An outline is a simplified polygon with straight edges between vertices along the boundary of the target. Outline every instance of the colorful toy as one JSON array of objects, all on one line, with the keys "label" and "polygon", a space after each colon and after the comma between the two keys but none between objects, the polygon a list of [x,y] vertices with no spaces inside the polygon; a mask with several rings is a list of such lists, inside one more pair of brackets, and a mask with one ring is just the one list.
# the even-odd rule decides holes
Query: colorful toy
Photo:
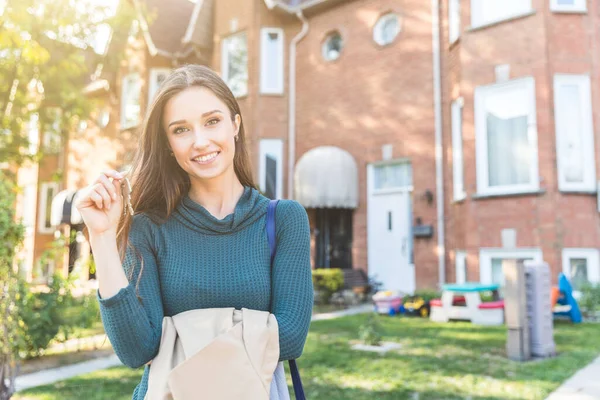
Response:
[{"label": "colorful toy", "polygon": [[398,314],[402,312],[402,297],[400,294],[390,291],[380,291],[375,294],[372,298],[375,306],[375,312],[382,314],[386,314],[392,316]]},{"label": "colorful toy", "polygon": [[578,323],[582,322],[582,316],[577,301],[573,296],[571,284],[563,273],[560,273],[558,280],[558,287],[553,287],[551,291],[551,304],[553,311],[553,315],[556,317],[569,317],[573,323]]},{"label": "colorful toy", "polygon": [[422,297],[418,296],[410,296],[405,299],[403,306],[404,312],[408,315],[416,315],[425,318],[429,317],[430,311],[430,301],[425,301]]}]

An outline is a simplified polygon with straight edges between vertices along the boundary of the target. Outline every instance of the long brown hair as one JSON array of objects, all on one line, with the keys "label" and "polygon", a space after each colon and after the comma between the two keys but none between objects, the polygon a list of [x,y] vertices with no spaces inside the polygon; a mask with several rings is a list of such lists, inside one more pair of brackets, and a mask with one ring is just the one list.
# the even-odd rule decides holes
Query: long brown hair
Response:
[{"label": "long brown hair", "polygon": [[[175,158],[171,156],[167,138],[162,123],[164,107],[171,98],[187,88],[195,86],[209,89],[226,105],[233,121],[241,111],[233,94],[226,84],[217,74],[207,67],[198,65],[185,65],[174,70],[162,83],[151,105],[143,123],[141,135],[130,174],[132,187],[131,202],[135,214],[146,213],[149,217],[165,221],[170,215],[190,188],[190,177],[178,164]],[[242,185],[255,188],[250,158],[248,153],[243,118],[237,135],[238,139],[235,143],[234,172]],[[121,260],[125,259],[126,249],[130,245],[128,240],[132,217],[128,214],[120,218],[117,234],[117,243]],[[143,259],[141,268],[143,271]]]}]

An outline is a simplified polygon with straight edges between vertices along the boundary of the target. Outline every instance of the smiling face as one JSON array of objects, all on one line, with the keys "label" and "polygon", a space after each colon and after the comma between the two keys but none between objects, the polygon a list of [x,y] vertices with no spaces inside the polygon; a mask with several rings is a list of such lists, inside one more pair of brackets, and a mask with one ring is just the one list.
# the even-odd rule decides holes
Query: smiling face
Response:
[{"label": "smiling face", "polygon": [[169,145],[178,164],[190,177],[192,181],[196,180],[205,181],[229,174],[234,174],[235,139],[239,132],[241,122],[241,118],[238,114],[233,118],[227,106],[209,89],[197,86],[193,86],[185,89],[169,99],[164,108],[162,121]]}]

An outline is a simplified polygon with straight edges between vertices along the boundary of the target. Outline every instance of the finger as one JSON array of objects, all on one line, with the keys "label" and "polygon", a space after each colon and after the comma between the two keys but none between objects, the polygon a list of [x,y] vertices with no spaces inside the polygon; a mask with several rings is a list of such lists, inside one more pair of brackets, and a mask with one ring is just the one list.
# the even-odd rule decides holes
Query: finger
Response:
[{"label": "finger", "polygon": [[102,196],[99,194],[94,190],[90,193],[90,194],[89,198],[92,200],[98,209],[102,209],[103,207],[103,203]]},{"label": "finger", "polygon": [[109,193],[102,183],[95,185],[95,192],[99,194],[102,198],[103,202],[103,206],[107,208],[107,209],[111,209],[110,208],[112,201]]},{"label": "finger", "polygon": [[103,170],[102,173],[104,175],[107,177],[110,177],[116,179],[120,179],[124,178],[124,174],[121,173],[115,170]]},{"label": "finger", "polygon": [[[110,198],[114,201],[117,200],[117,192],[116,192],[112,183],[105,175],[101,175],[99,178],[99,183],[103,184],[103,185],[109,194]],[[113,183],[114,182],[119,180],[113,179]]]}]

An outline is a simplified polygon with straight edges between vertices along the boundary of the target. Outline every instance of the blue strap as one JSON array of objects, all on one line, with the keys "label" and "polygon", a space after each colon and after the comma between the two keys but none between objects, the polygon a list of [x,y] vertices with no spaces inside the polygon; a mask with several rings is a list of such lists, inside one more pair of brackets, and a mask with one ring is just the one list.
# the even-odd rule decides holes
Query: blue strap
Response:
[{"label": "blue strap", "polygon": [[[270,250],[271,270],[272,268],[276,250],[276,233],[275,214],[277,205],[279,200],[270,200],[267,210],[266,230]],[[290,371],[292,378],[295,396],[296,400],[306,400],[298,368],[295,360],[289,360]]]}]

